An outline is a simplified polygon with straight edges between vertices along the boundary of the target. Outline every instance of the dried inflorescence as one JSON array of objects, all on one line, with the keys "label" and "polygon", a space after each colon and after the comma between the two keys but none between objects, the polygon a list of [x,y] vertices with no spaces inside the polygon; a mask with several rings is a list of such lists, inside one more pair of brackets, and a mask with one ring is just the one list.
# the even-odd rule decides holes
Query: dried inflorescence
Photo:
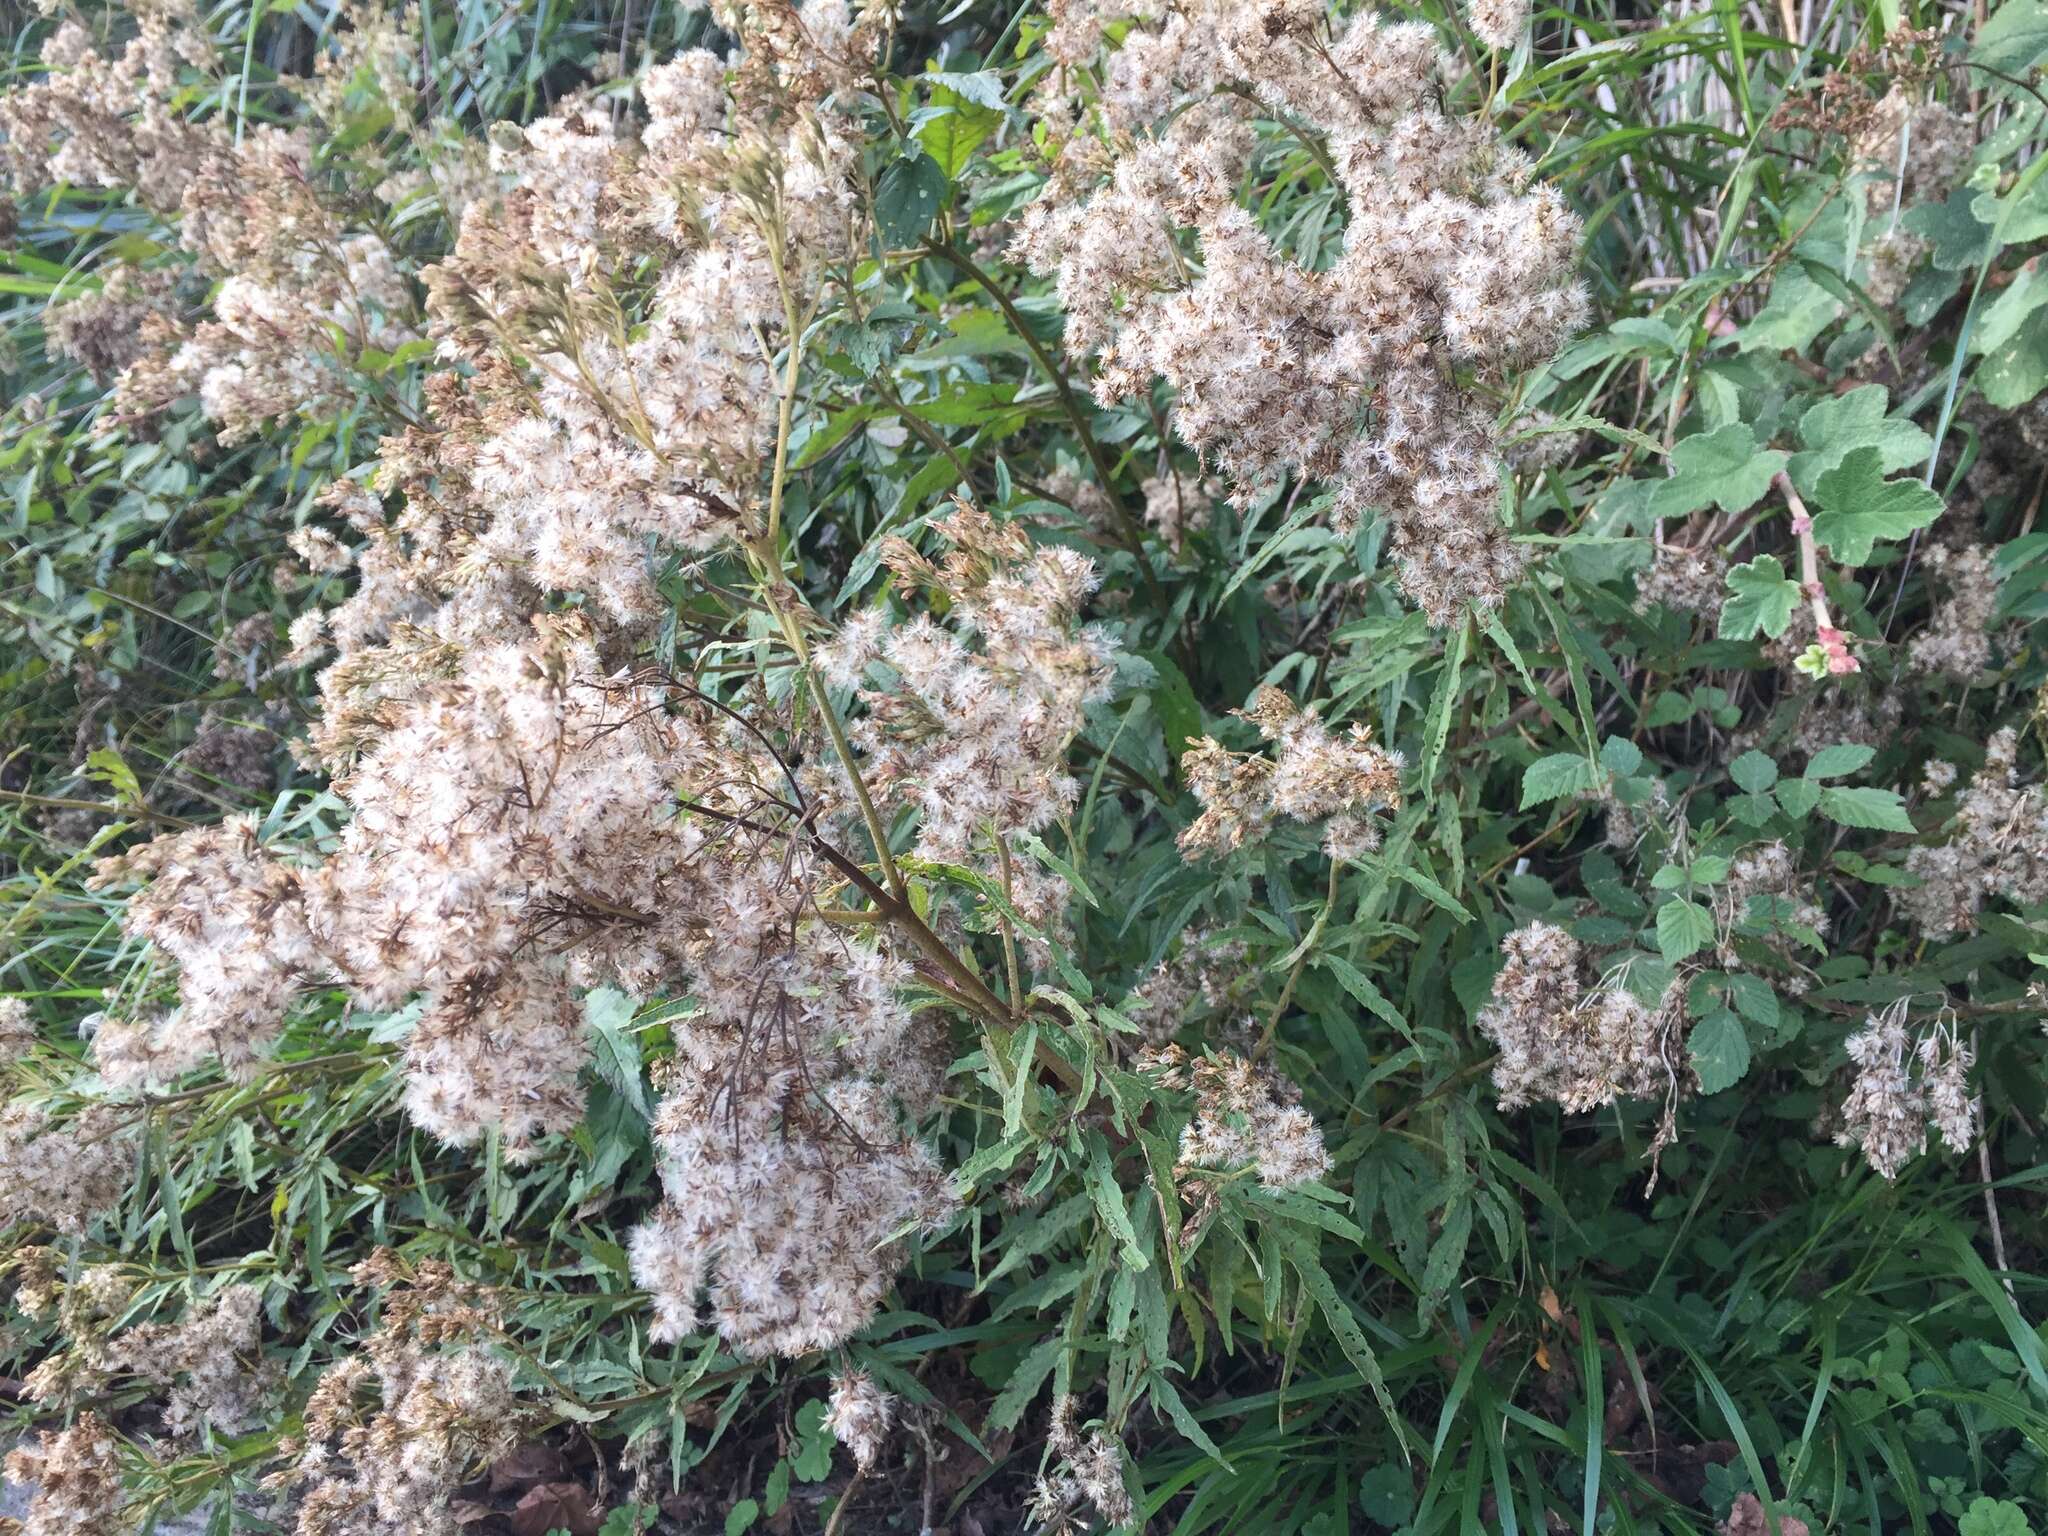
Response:
[{"label": "dried inflorescence", "polygon": [[1093,563],[1068,548],[1033,548],[1018,524],[998,522],[964,502],[932,525],[947,547],[936,563],[899,538],[883,556],[902,588],[947,611],[948,625],[923,612],[894,625],[880,608],[852,617],[819,658],[827,676],[844,687],[863,684],[875,662],[886,663],[889,685],[860,687],[865,712],[851,727],[863,776],[884,808],[909,807],[917,811],[916,857],[975,868],[1005,890],[1011,906],[1043,933],[1056,933],[1070,892],[1057,873],[1010,854],[1020,838],[1044,831],[1076,804],[1079,786],[1067,768],[1067,749],[1084,724],[1086,706],[1108,696],[1116,652],[1107,631],[1082,621],[1081,613],[1099,578]]},{"label": "dried inflorescence", "polygon": [[1945,590],[1924,627],[1907,643],[1906,660],[1910,669],[1969,682],[1991,665],[1991,632],[1998,603],[2000,579],[1991,550],[1982,545],[1970,544],[1954,547],[1935,545],[1926,550],[1924,559]]},{"label": "dried inflorescence", "polygon": [[123,922],[128,932],[148,940],[177,965],[182,1005],[166,1018],[104,1019],[94,1038],[94,1056],[104,1080],[120,1088],[170,1080],[211,1059],[236,1075],[251,1075],[279,1031],[296,990],[320,969],[321,957],[307,923],[303,874],[260,843],[254,817],[234,817],[220,824],[161,837],[128,854],[99,861],[92,884],[101,889],[135,880],[149,882],[127,901]]},{"label": "dried inflorescence", "polygon": [[1184,930],[1175,953],[1158,964],[1134,986],[1121,1011],[1142,1029],[1149,1043],[1157,1046],[1169,1040],[1197,1008],[1212,1014],[1229,1009],[1257,985],[1258,971],[1246,963],[1247,947],[1243,939],[1223,939],[1207,925]]},{"label": "dried inflorescence", "polygon": [[1135,1512],[1124,1474],[1124,1449],[1118,1437],[1106,1426],[1098,1425],[1083,1433],[1077,1422],[1079,1408],[1072,1396],[1062,1395],[1052,1405],[1047,1439],[1048,1453],[1058,1461],[1053,1472],[1038,1477],[1028,1511],[1034,1530],[1066,1536],[1085,1528],[1089,1511],[1111,1529],[1130,1524]]},{"label": "dried inflorescence", "polygon": [[1725,969],[1748,969],[1734,940],[1739,926],[1756,935],[1790,972],[1777,978],[1791,992],[1805,991],[1806,977],[1794,963],[1795,948],[1809,933],[1819,939],[1829,930],[1825,909],[1812,897],[1812,879],[1801,870],[1793,850],[1779,840],[1747,848],[1731,859],[1726,879],[1713,888],[1714,909],[1721,938],[1716,956]]},{"label": "dried inflorescence", "polygon": [[350,1272],[358,1284],[377,1287],[383,1312],[377,1328],[321,1376],[304,1408],[302,1434],[279,1443],[278,1455],[291,1463],[268,1478],[268,1487],[291,1494],[295,1536],[459,1536],[462,1525],[448,1504],[457,1487],[480,1466],[512,1450],[532,1419],[515,1392],[511,1368],[486,1346],[501,1324],[489,1294],[437,1262],[412,1267],[382,1249]]},{"label": "dried inflorescence", "polygon": [[1625,976],[1593,973],[1580,942],[1552,923],[1535,922],[1507,934],[1502,941],[1503,965],[1495,979],[1489,1003],[1477,1014],[1476,1025],[1500,1052],[1492,1073],[1502,1110],[1553,1100],[1568,1112],[1583,1112],[1622,1098],[1666,1099],[1676,1091],[1682,1066],[1683,1007],[1676,983],[1653,1006],[1644,1004],[1627,986]]},{"label": "dried inflorescence", "polygon": [[1369,727],[1355,722],[1342,737],[1333,734],[1311,709],[1300,708],[1277,688],[1261,688],[1241,717],[1250,720],[1276,749],[1271,757],[1232,753],[1211,737],[1199,738],[1182,757],[1182,773],[1203,807],[1202,815],[1179,835],[1182,852],[1197,856],[1227,853],[1263,838],[1275,817],[1324,824],[1323,850],[1334,860],[1353,859],[1378,847],[1380,834],[1375,814],[1400,805],[1401,757],[1374,744]]},{"label": "dried inflorescence", "polygon": [[1916,846],[1907,853],[1905,869],[1922,883],[1894,893],[1901,911],[1934,938],[1971,930],[1986,900],[1997,895],[2025,907],[2048,899],[2048,796],[2040,785],[2020,786],[2017,782],[2018,736],[2012,729],[1996,731],[1986,745],[1985,762],[1956,800],[1955,815],[1946,843]]},{"label": "dried inflorescence", "polygon": [[111,1106],[94,1105],[63,1119],[50,1108],[16,1096],[0,1107],[0,1229],[24,1222],[38,1222],[68,1234],[82,1234],[93,1219],[115,1204],[126,1190],[137,1166],[138,1144],[134,1123]]},{"label": "dried inflorescence", "polygon": [[824,1423],[841,1445],[845,1445],[862,1471],[874,1468],[886,1442],[896,1400],[878,1386],[866,1371],[849,1370],[834,1378]]},{"label": "dried inflorescence", "polygon": [[[1174,390],[1173,425],[1247,503],[1289,472],[1331,484],[1333,522],[1347,530],[1373,509],[1387,516],[1404,589],[1439,624],[1468,602],[1497,603],[1526,562],[1501,520],[1501,451],[1491,412],[1458,378],[1494,379],[1551,355],[1583,320],[1587,302],[1571,276],[1580,225],[1555,189],[1534,185],[1530,161],[1479,120],[1447,115],[1438,84],[1452,65],[1425,24],[1387,24],[1370,12],[1339,19],[1289,0],[1234,7],[1212,1],[1175,8],[1157,29],[1134,28],[1108,60],[1101,110],[1128,145],[1101,189],[1076,141],[1041,199],[1027,211],[1015,249],[1036,270],[1056,277],[1071,356],[1100,355],[1097,395],[1107,402],[1145,393],[1158,377]],[[1238,200],[1258,109],[1323,135],[1350,213],[1341,255],[1324,269],[1286,256]],[[1491,7],[1490,31],[1520,32],[1511,7]]]},{"label": "dried inflorescence", "polygon": [[121,1528],[124,1505],[121,1441],[106,1420],[88,1411],[63,1430],[38,1432],[35,1445],[21,1445],[6,1455],[5,1472],[9,1483],[33,1490],[20,1536],[104,1536]]},{"label": "dried inflorescence", "polygon": [[27,1395],[48,1406],[63,1407],[105,1392],[117,1378],[132,1378],[165,1390],[164,1426],[173,1436],[194,1437],[204,1430],[233,1435],[257,1427],[267,1419],[282,1375],[261,1351],[263,1287],[247,1284],[224,1287],[172,1322],[148,1322],[117,1329],[133,1298],[133,1283],[117,1266],[92,1267],[42,1299],[55,1300],[63,1349],[45,1358],[27,1380]]},{"label": "dried inflorescence", "polygon": [[1163,1085],[1192,1091],[1194,1111],[1179,1140],[1177,1170],[1182,1173],[1204,1170],[1214,1173],[1250,1169],[1265,1186],[1278,1189],[1318,1179],[1332,1166],[1317,1124],[1301,1103],[1298,1086],[1250,1058],[1229,1054],[1205,1056],[1189,1062],[1170,1046],[1153,1057]]},{"label": "dried inflorescence", "polygon": [[1914,1043],[1906,1030],[1907,1000],[1903,999],[1867,1019],[1865,1028],[1850,1037],[1844,1046],[1855,1069],[1854,1081],[1840,1111],[1839,1145],[1859,1147],[1871,1168],[1887,1179],[1895,1179],[1904,1165],[1925,1149],[1928,1130],[1934,1128],[1950,1152],[1965,1152],[1975,1143],[1981,1108],[1967,1081],[1975,1053],[1959,1036],[1952,1018],[1938,1023]]},{"label": "dried inflorescence", "polygon": [[[454,253],[428,273],[425,325],[452,366],[427,376],[424,423],[387,437],[371,482],[337,481],[319,500],[350,538],[314,524],[293,545],[316,581],[352,575],[353,592],[290,630],[294,660],[332,653],[318,680],[323,708],[305,750],[353,814],[322,861],[292,866],[258,845],[246,824],[158,841],[105,874],[155,876],[130,925],[179,963],[184,1003],[169,1017],[103,1027],[97,1055],[110,1078],[145,1083],[216,1058],[238,1072],[253,1065],[304,984],[338,982],[365,1009],[419,1008],[404,1044],[405,1105],[415,1122],[456,1145],[491,1135],[515,1158],[581,1120],[585,988],[692,994],[654,1130],[668,1196],[631,1245],[664,1338],[694,1330],[709,1313],[736,1349],[795,1352],[838,1342],[870,1317],[889,1281],[888,1242],[904,1226],[946,1219],[952,1191],[905,1118],[928,1108],[938,1075],[900,994],[911,973],[882,934],[846,938],[823,911],[850,864],[824,840],[851,826],[847,781],[811,761],[816,748],[787,709],[713,701],[688,678],[634,667],[662,610],[650,547],[780,558],[759,487],[790,378],[772,364],[814,316],[828,271],[862,249],[855,141],[828,96],[863,79],[883,18],[826,7],[735,11],[741,53],[685,52],[649,74],[645,134],[621,134],[611,105],[570,97],[548,118],[493,139],[492,184],[468,193]],[[1063,751],[1105,678],[1106,644],[1077,621],[1093,567],[962,512],[945,596],[959,631],[914,622],[893,650],[901,677],[930,633],[920,719],[935,730],[884,734],[889,704],[875,702],[872,767],[884,802],[919,806],[923,853],[996,869],[985,829],[1011,837],[1041,829],[1075,798]],[[252,282],[316,291],[297,263],[310,250],[340,273],[353,249],[295,171],[292,141],[252,134],[242,197],[186,199],[185,243]],[[1065,895],[1033,868],[1018,875],[1017,908],[1050,923]],[[386,48],[372,27],[346,70],[374,76]]]},{"label": "dried inflorescence", "polygon": [[1658,542],[1654,545],[1650,565],[1636,574],[1638,606],[1659,605],[1699,617],[1717,617],[1726,595],[1727,559],[1711,546],[1695,547]]}]

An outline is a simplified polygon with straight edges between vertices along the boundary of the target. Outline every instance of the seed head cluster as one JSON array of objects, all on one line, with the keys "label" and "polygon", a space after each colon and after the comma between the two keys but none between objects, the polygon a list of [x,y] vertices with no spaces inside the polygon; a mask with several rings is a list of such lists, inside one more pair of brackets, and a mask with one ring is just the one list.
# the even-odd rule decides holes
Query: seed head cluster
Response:
[{"label": "seed head cluster", "polygon": [[[1526,563],[1502,521],[1502,453],[1491,410],[1460,380],[1491,381],[1548,358],[1585,319],[1586,299],[1571,277],[1580,224],[1555,189],[1535,183],[1530,161],[1479,120],[1446,114],[1438,84],[1454,66],[1425,24],[1386,22],[1368,11],[1332,20],[1323,6],[1283,0],[1240,6],[1210,2],[1175,7],[1157,27],[1136,26],[1108,58],[1100,111],[1123,150],[1105,167],[1082,138],[1069,145],[1045,194],[1026,212],[1014,248],[1026,262],[1057,280],[1070,356],[1099,358],[1096,394],[1105,403],[1147,395],[1155,378],[1170,386],[1174,429],[1246,504],[1289,473],[1328,483],[1334,524],[1348,530],[1371,510],[1387,518],[1404,589],[1440,625],[1470,602],[1497,603]],[[1349,210],[1341,252],[1325,267],[1284,252],[1240,200],[1261,113],[1322,140]],[[1510,7],[1490,7],[1494,32],[1520,31]]]},{"label": "seed head cluster", "polygon": [[1503,961],[1487,1005],[1477,1014],[1477,1026],[1500,1052],[1492,1074],[1502,1110],[1549,1100],[1574,1114],[1619,1100],[1667,1097],[1676,1081],[1685,1014],[1676,984],[1654,1005],[1645,1005],[1627,986],[1623,977],[1593,975],[1580,941],[1556,925],[1537,921],[1507,934],[1501,945]]}]

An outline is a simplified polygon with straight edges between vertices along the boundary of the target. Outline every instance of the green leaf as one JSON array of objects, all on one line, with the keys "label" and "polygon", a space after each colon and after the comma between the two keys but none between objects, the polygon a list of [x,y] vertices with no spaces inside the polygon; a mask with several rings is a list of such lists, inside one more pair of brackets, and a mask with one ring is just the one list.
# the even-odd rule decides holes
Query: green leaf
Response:
[{"label": "green leaf", "polygon": [[1323,1267],[1317,1252],[1318,1239],[1295,1228],[1275,1224],[1267,1226],[1301,1280],[1304,1292],[1315,1303],[1348,1360],[1369,1385],[1406,1456],[1406,1439],[1376,1356],[1352,1312]]},{"label": "green leaf", "polygon": [[1882,384],[1868,384],[1840,396],[1826,398],[1810,407],[1800,421],[1799,435],[1807,450],[1794,455],[1787,466],[1791,478],[1802,491],[1812,495],[1818,476],[1837,466],[1847,454],[1863,446],[1877,449],[1882,469],[1895,472],[1924,462],[1933,445],[1927,433],[1910,421],[1888,416],[1888,393]]},{"label": "green leaf", "polygon": [[2010,345],[2033,314],[2048,302],[2048,275],[2035,260],[2022,266],[2014,279],[1985,311],[1971,338],[1970,351],[1981,354],[1997,353]]},{"label": "green leaf", "polygon": [[1777,557],[1764,554],[1727,572],[1729,594],[1723,603],[1718,632],[1721,639],[1741,640],[1762,633],[1775,639],[1785,631],[1800,598],[1799,585],[1788,577]]},{"label": "green leaf", "polygon": [[950,181],[944,169],[927,153],[899,157],[884,168],[875,185],[875,219],[883,244],[893,249],[911,246],[921,239],[950,191]]},{"label": "green leaf", "polygon": [[2035,64],[2048,56],[2048,7],[2039,0],[2009,0],[1996,8],[1985,23],[1977,28],[1971,55],[1973,61],[1999,70],[2006,74],[2024,77]]},{"label": "green leaf", "polygon": [[624,1099],[644,1121],[652,1115],[643,1079],[642,1062],[637,1039],[629,1030],[637,1008],[633,1000],[612,988],[597,988],[584,998],[584,1019],[592,1039],[592,1062],[597,1075]]},{"label": "green leaf", "polygon": [[1580,754],[1549,754],[1529,765],[1523,775],[1520,808],[1525,809],[1566,796],[1599,788],[1599,776],[1593,764]]},{"label": "green leaf", "polygon": [[1811,813],[1818,802],[1822,791],[1822,786],[1811,780],[1783,780],[1776,786],[1775,796],[1786,813],[1797,819],[1803,819]]},{"label": "green leaf", "polygon": [[1747,793],[1754,795],[1769,789],[1778,780],[1779,772],[1776,763],[1759,751],[1752,749],[1745,752],[1730,765],[1731,776],[1736,784]]},{"label": "green leaf", "polygon": [[[2048,234],[2048,177],[2041,177],[2009,194],[2009,200],[1992,191],[1980,191],[1972,205],[1972,210],[1980,221],[2001,229],[2002,236],[2008,243],[2016,245],[2032,241]],[[2010,1],[2001,8],[2000,15],[2016,8]]]},{"label": "green leaf", "polygon": [[2027,404],[2048,387],[2048,308],[2036,309],[2005,346],[1984,360],[1973,375],[1977,386],[1989,403],[2002,409],[2014,409]]},{"label": "green leaf", "polygon": [[1733,1011],[1724,1008],[1715,1010],[1693,1027],[1687,1042],[1692,1063],[1703,1093],[1717,1093],[1737,1083],[1747,1074],[1751,1061],[1751,1047],[1741,1020]]},{"label": "green leaf", "polygon": [[1641,769],[1644,759],[1640,748],[1626,738],[1610,736],[1603,743],[1600,750],[1600,760],[1609,772],[1619,777],[1630,777]]},{"label": "green leaf", "polygon": [[[977,148],[996,131],[1003,121],[999,86],[994,109],[947,85],[934,84],[931,92],[932,106],[915,113],[913,134],[949,179],[957,178],[967,166]],[[955,75],[948,78],[965,82],[973,80],[973,76]]]},{"label": "green leaf", "polygon": [[1745,353],[1757,351],[1803,351],[1841,310],[1841,302],[1802,268],[1796,265],[1780,272],[1761,311],[1739,331],[1735,350]]},{"label": "green leaf", "polygon": [[1118,1242],[1123,1262],[1135,1270],[1143,1270],[1149,1266],[1149,1260],[1141,1248],[1105,1144],[1099,1138],[1093,1142],[1085,1172],[1085,1181],[1100,1217]]},{"label": "green leaf", "polygon": [[1836,558],[1852,566],[1865,563],[1878,541],[1902,538],[1930,525],[1944,510],[1940,497],[1917,480],[1886,481],[1879,449],[1864,446],[1849,453],[1838,466],[1818,477],[1815,497],[1821,509],[1813,517],[1813,536]]},{"label": "green leaf", "polygon": [[1874,787],[1828,787],[1822,791],[1819,803],[1822,813],[1840,824],[1854,828],[1912,833],[1916,830],[1898,794],[1892,790]]},{"label": "green leaf", "polygon": [[1980,1496],[1973,1500],[1958,1522],[1958,1536],[2034,1536],[2033,1528],[2020,1505],[1986,1496]]},{"label": "green leaf", "polygon": [[1813,754],[1805,771],[1805,778],[1816,780],[1845,776],[1859,771],[1875,757],[1875,748],[1858,744],[1837,744],[1825,747]]},{"label": "green leaf", "polygon": [[1671,476],[1656,488],[1650,507],[1656,517],[1683,517],[1710,505],[1732,513],[1746,510],[1766,493],[1775,474],[1784,466],[1788,455],[1779,450],[1760,449],[1750,427],[1742,423],[1731,423],[1713,431],[1690,436],[1676,443],[1671,455]]},{"label": "green leaf", "polygon": [[1900,221],[1904,228],[1933,242],[1932,264],[1945,270],[1964,271],[1986,262],[1995,250],[1992,226],[1979,221],[1974,210],[1975,188],[1964,187],[1954,191],[1943,203],[1927,203],[1908,211]]},{"label": "green leaf", "polygon": [[1656,920],[1656,932],[1659,949],[1665,960],[1674,964],[1690,956],[1712,941],[1714,934],[1713,918],[1707,910],[1689,899],[1674,899],[1658,909]]},{"label": "green leaf", "polygon": [[750,1498],[741,1500],[732,1507],[725,1521],[725,1536],[740,1536],[754,1526],[760,1514],[758,1502]]},{"label": "green leaf", "polygon": [[1731,1004],[1741,1016],[1769,1030],[1776,1031],[1781,1018],[1781,1007],[1777,995],[1768,982],[1752,974],[1733,971],[1724,978]]}]

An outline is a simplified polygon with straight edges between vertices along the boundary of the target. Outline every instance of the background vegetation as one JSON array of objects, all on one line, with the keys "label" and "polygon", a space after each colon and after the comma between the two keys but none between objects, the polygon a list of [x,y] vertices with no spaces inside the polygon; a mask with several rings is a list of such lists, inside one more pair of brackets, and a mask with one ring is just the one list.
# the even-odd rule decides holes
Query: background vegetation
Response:
[{"label": "background vegetation", "polygon": [[[792,446],[787,535],[805,595],[829,616],[881,583],[881,537],[920,531],[955,493],[1096,559],[1125,661],[1070,752],[1080,803],[1030,854],[1072,887],[1071,933],[1035,977],[1060,1008],[1034,1029],[1066,1073],[1039,1079],[958,1019],[945,1110],[927,1130],[968,1198],[950,1227],[918,1238],[882,1314],[840,1350],[748,1361],[708,1335],[656,1345],[623,1246],[658,1184],[647,1122],[681,998],[591,997],[587,1118],[528,1163],[443,1143],[403,1115],[395,1060],[411,1022],[311,989],[258,1076],[205,1072],[122,1102],[139,1151],[116,1205],[82,1232],[18,1222],[14,1281],[114,1264],[134,1288],[109,1330],[176,1318],[228,1285],[257,1284],[276,1395],[256,1428],[168,1434],[161,1385],[117,1369],[79,1402],[114,1424],[136,1521],[199,1509],[215,1531],[292,1528],[262,1484],[322,1368],[359,1347],[387,1291],[352,1271],[376,1250],[449,1266],[502,1307],[501,1350],[531,1411],[520,1464],[474,1471],[447,1517],[484,1531],[622,1531],[1023,1530],[1056,1392],[1122,1443],[1137,1526],[1160,1532],[1903,1530],[2006,1536],[2048,1527],[2043,998],[2048,906],[2011,860],[2048,857],[2041,776],[2048,355],[2041,0],[1541,9],[1519,47],[1487,57],[1461,13],[1404,7],[1479,67],[1446,85],[1462,111],[1488,111],[1580,214],[1592,320],[1558,358],[1496,390],[1502,422],[1525,438],[1503,504],[1534,565],[1501,602],[1432,627],[1395,584],[1381,521],[1333,532],[1314,484],[1290,480],[1171,542],[1133,516],[1162,468],[1201,478],[1171,429],[1169,392],[1101,407],[1059,349],[1060,305],[992,240],[1045,180],[1027,111],[1049,19],[1033,6],[906,5],[893,34],[862,199],[891,232],[860,301],[821,312]],[[323,491],[424,410],[433,346],[320,346],[340,385],[324,402],[231,442],[193,401],[135,420],[113,398],[117,364],[56,345],[58,311],[131,263],[198,308],[210,299],[142,198],[61,183],[16,197],[0,270],[8,406],[0,455],[0,991],[29,1005],[40,1042],[9,1067],[14,1101],[71,1118],[97,1095],[80,1023],[117,1000],[173,994],[164,961],[121,928],[131,886],[88,887],[93,861],[162,831],[249,813],[267,842],[319,845],[347,808],[288,748],[317,708],[310,671],[284,660],[286,626],[337,592],[277,567]],[[481,143],[583,91],[630,121],[636,71],[723,35],[705,14],[650,0],[421,4],[417,114],[400,116],[367,74],[313,130],[323,183],[352,197],[456,135]],[[1505,934],[1539,920],[1564,926],[1647,1004],[1683,998],[1669,1097],[1498,1110],[1487,1006]],[[1199,811],[1180,754],[1204,734],[1254,750],[1241,710],[1268,683],[1401,752],[1403,797],[1376,852],[1334,863],[1299,825],[1209,861],[1175,846]],[[1221,959],[1175,1021],[1185,1044],[1269,1041],[1323,1130],[1332,1168],[1296,1189],[1224,1182],[1203,1240],[1184,1254],[1174,1146],[1188,1103],[1133,1070],[1134,993],[1159,967]],[[1887,1179],[1833,1137],[1854,1073],[1846,1042],[1883,1010],[1972,1051],[1982,1131],[1962,1156],[1935,1146]],[[252,127],[306,116],[291,89],[351,23],[319,5],[226,4],[203,12],[221,60],[181,85],[180,112]],[[1265,123],[1249,182],[1259,223],[1306,266],[1336,259],[1346,211],[1315,132]],[[861,1475],[823,1424],[828,1377],[853,1366],[901,1399],[889,1449]],[[1890,91],[1945,105],[1967,129],[1946,164],[1868,158],[1868,116]],[[673,581],[660,647],[741,663],[766,640]],[[2015,730],[2019,788],[2002,823],[1958,830],[1959,804],[1997,731]],[[453,242],[433,201],[359,210],[416,271]],[[4,1340],[20,1379],[78,1342],[58,1313],[16,1295]],[[58,18],[9,12],[8,70],[25,84]],[[1777,843],[1793,872],[1730,894],[1744,858]],[[1945,931],[1929,906],[1975,879],[1979,908]],[[962,941],[988,978],[1005,965],[995,923]],[[13,1382],[16,1429],[62,1421]],[[1089,496],[1127,509],[1091,526]]]}]

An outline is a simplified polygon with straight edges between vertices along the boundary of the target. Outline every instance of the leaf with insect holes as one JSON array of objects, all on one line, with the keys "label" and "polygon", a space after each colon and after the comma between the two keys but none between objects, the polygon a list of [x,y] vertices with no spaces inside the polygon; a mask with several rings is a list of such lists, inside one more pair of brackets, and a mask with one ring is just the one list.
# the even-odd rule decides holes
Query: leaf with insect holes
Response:
[{"label": "leaf with insect holes", "polygon": [[1762,633],[1774,639],[1785,631],[1800,597],[1800,590],[1775,556],[1763,555],[1727,572],[1729,594],[1723,603],[1718,632],[1721,639],[1740,640]]},{"label": "leaf with insect holes", "polygon": [[1736,421],[1707,433],[1695,434],[1676,443],[1670,457],[1671,477],[1658,486],[1651,499],[1651,511],[1659,518],[1682,517],[1712,505],[1729,512],[1743,512],[1763,496],[1788,457],[1782,450],[1760,449],[1750,426]]},{"label": "leaf with insect holes", "polygon": [[944,168],[928,154],[922,152],[897,158],[884,169],[875,184],[874,205],[877,229],[886,245],[892,248],[908,247],[925,234],[951,186]]},{"label": "leaf with insect holes", "polygon": [[1797,488],[1811,496],[1820,475],[1836,467],[1851,451],[1868,446],[1878,451],[1882,468],[1891,473],[1924,462],[1933,445],[1930,436],[1912,421],[1888,416],[1888,392],[1882,384],[1869,384],[1837,397],[1825,398],[1809,408],[1800,420],[1799,433],[1806,450],[1793,455],[1787,468]]},{"label": "leaf with insect holes", "polygon": [[1820,508],[1813,516],[1812,536],[1837,559],[1852,566],[1865,563],[1878,542],[1902,538],[1930,525],[1944,508],[1940,497],[1916,480],[1885,480],[1882,456],[1877,448],[1861,447],[1848,454],[1839,465],[1818,478],[1815,496]]}]

